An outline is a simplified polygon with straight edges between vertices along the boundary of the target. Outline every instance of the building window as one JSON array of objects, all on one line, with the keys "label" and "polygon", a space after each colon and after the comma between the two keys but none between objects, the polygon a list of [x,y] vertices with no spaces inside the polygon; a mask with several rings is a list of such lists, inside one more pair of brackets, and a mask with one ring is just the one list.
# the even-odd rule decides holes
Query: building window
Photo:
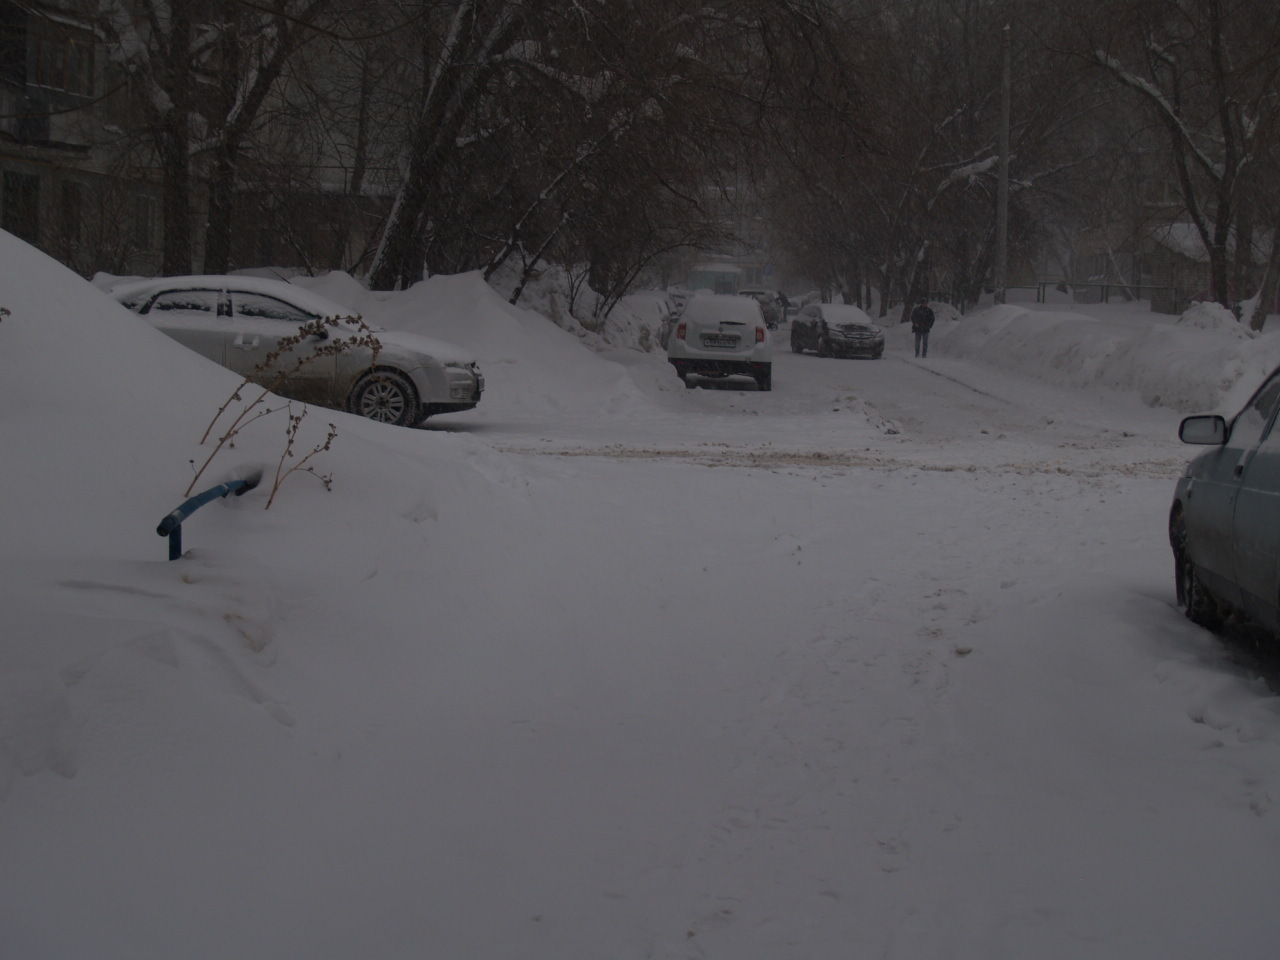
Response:
[{"label": "building window", "polygon": [[34,84],[52,89],[87,97],[93,96],[93,73],[94,52],[92,44],[86,40],[64,36],[39,37],[35,42]]},{"label": "building window", "polygon": [[25,85],[27,73],[26,68],[26,14],[14,4],[0,0],[0,80],[19,88]]},{"label": "building window", "polygon": [[37,176],[5,171],[3,175],[3,210],[0,216],[0,227],[16,236],[33,244],[37,244],[39,239],[39,180]]}]

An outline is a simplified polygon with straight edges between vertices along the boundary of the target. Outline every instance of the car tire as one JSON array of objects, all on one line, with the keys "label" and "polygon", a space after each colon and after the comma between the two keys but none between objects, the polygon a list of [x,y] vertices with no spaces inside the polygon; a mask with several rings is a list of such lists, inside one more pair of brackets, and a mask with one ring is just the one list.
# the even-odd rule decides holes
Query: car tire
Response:
[{"label": "car tire", "polygon": [[1172,539],[1175,562],[1175,579],[1177,602],[1182,607],[1187,618],[1198,625],[1210,630],[1215,630],[1221,627],[1225,619],[1222,604],[1203,584],[1197,568],[1188,551],[1185,519],[1179,511],[1172,523]]},{"label": "car tire", "polygon": [[379,369],[367,373],[358,380],[349,397],[348,409],[351,413],[395,426],[413,426],[423,419],[421,405],[415,389],[407,377],[397,371]]},{"label": "car tire", "polygon": [[758,374],[755,378],[757,385],[757,389],[762,392],[771,391],[771,369],[763,374]]},{"label": "car tire", "polygon": [[817,351],[817,355],[822,358],[829,358],[833,356],[831,344],[829,340],[824,337],[819,340]]},{"label": "car tire", "polygon": [[803,353],[804,349],[803,345],[797,337],[793,334],[791,338],[791,348],[794,353],[798,354]]}]

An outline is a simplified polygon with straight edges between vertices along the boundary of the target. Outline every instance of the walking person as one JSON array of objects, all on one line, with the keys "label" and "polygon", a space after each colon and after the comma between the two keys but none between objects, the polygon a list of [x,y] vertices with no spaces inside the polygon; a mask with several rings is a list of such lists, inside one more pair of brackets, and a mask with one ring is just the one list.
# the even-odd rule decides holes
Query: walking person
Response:
[{"label": "walking person", "polygon": [[915,357],[927,357],[929,333],[935,321],[935,314],[929,306],[927,297],[922,297],[910,316],[912,330],[914,334],[915,352]]}]

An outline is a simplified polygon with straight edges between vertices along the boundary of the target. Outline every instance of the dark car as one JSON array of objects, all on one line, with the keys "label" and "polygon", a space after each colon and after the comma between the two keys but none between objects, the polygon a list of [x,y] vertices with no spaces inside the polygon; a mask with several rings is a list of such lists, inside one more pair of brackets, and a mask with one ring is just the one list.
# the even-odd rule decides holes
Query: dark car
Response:
[{"label": "dark car", "polygon": [[1184,442],[1211,446],[1189,463],[1177,484],[1168,525],[1174,557],[1178,601],[1192,621],[1213,629],[1233,614],[1242,614],[1271,633],[1280,634],[1280,431],[1274,428],[1280,401],[1280,373],[1277,369],[1229,423],[1219,415],[1192,416],[1182,420],[1179,435]]},{"label": "dark car", "polygon": [[854,305],[822,303],[811,303],[800,310],[791,323],[790,339],[792,350],[798,354],[810,349],[822,357],[861,357],[876,359],[882,356],[884,348],[884,333],[864,311]]}]

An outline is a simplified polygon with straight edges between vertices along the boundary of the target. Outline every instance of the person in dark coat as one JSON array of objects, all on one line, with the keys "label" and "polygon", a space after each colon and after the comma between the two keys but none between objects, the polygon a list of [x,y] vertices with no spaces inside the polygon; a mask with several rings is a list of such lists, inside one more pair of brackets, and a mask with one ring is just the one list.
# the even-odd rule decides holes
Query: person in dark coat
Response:
[{"label": "person in dark coat", "polygon": [[916,357],[927,357],[929,333],[935,321],[934,313],[928,304],[928,300],[925,296],[912,311],[910,317],[911,325],[914,336]]}]

